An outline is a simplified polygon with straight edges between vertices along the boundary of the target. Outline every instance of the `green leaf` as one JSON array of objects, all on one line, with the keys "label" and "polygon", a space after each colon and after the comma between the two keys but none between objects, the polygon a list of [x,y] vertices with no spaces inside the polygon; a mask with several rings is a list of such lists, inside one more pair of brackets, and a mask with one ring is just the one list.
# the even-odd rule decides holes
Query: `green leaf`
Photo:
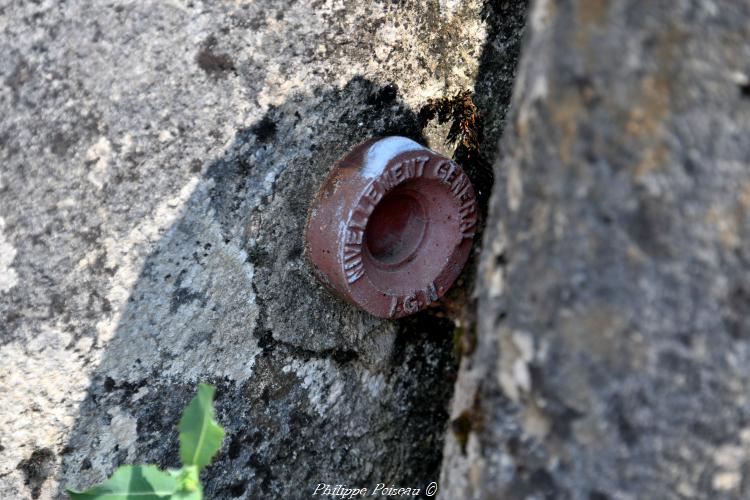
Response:
[{"label": "green leaf", "polygon": [[179,424],[180,455],[183,466],[196,466],[200,470],[211,462],[212,458],[220,448],[225,434],[224,430],[215,420],[212,402],[215,391],[214,387],[206,384],[200,384],[196,395],[184,411]]},{"label": "green leaf", "polygon": [[177,489],[179,483],[172,475],[159,469],[152,465],[135,466],[127,465],[118,468],[112,476],[103,483],[83,492],[67,490],[72,500],[88,500],[92,499],[103,500],[128,500],[132,499],[145,500],[158,500],[171,497]]}]

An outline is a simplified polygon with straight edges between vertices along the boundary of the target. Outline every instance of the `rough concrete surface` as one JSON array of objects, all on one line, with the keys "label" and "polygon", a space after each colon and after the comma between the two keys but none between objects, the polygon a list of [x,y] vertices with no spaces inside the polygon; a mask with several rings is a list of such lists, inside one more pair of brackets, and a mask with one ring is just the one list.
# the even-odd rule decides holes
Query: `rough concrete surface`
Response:
[{"label": "rough concrete surface", "polygon": [[378,482],[420,486],[438,478],[448,406],[456,369],[452,339],[453,321],[433,312],[400,322],[378,321],[332,297],[311,277],[301,238],[309,199],[332,163],[353,145],[373,135],[399,133],[438,147],[446,131],[420,120],[419,111],[428,101],[472,89],[480,111],[486,110],[487,159],[492,155],[509,95],[523,22],[523,2],[441,1],[390,2],[265,0],[228,2],[7,0],[0,2],[0,269],[0,498],[57,498],[65,486],[81,488],[102,480],[120,464],[150,462],[164,467],[178,465],[175,423],[200,379],[217,385],[217,415],[228,436],[215,463],[203,475],[208,498],[307,497],[318,481],[371,485]]},{"label": "rough concrete surface", "polygon": [[750,499],[750,134],[750,5],[746,2],[602,0],[538,1],[531,10],[511,108],[500,150],[479,275],[477,348],[462,359],[445,447],[441,484],[444,498],[559,499]]}]

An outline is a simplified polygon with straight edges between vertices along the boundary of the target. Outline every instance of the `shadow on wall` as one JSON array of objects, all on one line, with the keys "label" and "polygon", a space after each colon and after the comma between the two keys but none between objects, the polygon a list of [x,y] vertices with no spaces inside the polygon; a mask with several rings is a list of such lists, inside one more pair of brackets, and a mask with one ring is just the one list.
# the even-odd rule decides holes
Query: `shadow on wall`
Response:
[{"label": "shadow on wall", "polygon": [[[227,430],[227,438],[215,462],[204,474],[206,498],[307,496],[301,492],[321,482],[371,487],[380,482],[420,488],[437,479],[442,458],[442,443],[456,368],[451,321],[428,311],[398,322],[377,320],[331,296],[314,278],[304,256],[303,231],[310,199],[333,163],[359,141],[378,135],[404,135],[425,144],[419,117],[399,99],[396,85],[379,86],[357,77],[341,89],[318,89],[273,108],[252,127],[239,131],[224,155],[209,165],[177,221],[164,234],[142,269],[116,330],[95,373],[63,455],[62,485],[80,489],[102,480],[123,463],[154,463],[162,467],[178,466],[177,423],[199,380],[217,385],[217,418]],[[510,94],[526,4],[488,3],[489,34],[474,98],[485,117],[484,168],[489,168]]]},{"label": "shadow on wall", "polygon": [[[227,440],[214,465],[205,474],[207,497],[216,498],[274,494],[294,496],[306,485],[312,489],[319,482],[426,484],[437,476],[443,431],[455,367],[450,338],[451,321],[428,315],[399,323],[379,321],[331,296],[313,277],[303,254],[303,231],[310,199],[333,162],[344,152],[369,136],[399,134],[424,142],[415,116],[397,97],[395,86],[378,87],[360,77],[338,90],[313,92],[309,99],[289,102],[271,110],[252,127],[239,131],[232,146],[207,168],[178,221],[167,231],[145,263],[115,333],[94,376],[64,457],[62,483],[79,488],[100,480],[119,464],[150,462],[166,468],[178,465],[176,424],[199,379],[217,385],[217,416],[227,430]],[[301,125],[302,116],[315,117],[315,130]]]}]

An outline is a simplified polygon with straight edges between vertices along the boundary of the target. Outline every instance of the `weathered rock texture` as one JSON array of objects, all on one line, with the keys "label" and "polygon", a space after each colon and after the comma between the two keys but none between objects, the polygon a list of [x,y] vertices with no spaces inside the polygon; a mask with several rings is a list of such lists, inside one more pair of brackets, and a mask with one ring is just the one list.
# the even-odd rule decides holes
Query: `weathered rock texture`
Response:
[{"label": "weathered rock texture", "polygon": [[667,499],[692,498],[750,498],[750,159],[750,4],[743,2],[573,0],[565,2],[538,1],[530,12],[527,38],[501,151],[480,269],[479,316],[476,350],[463,358],[452,410],[452,429],[447,435],[441,485],[444,498]]},{"label": "weathered rock texture", "polygon": [[81,488],[102,480],[122,463],[151,462],[164,466],[177,466],[176,422],[200,379],[218,385],[218,416],[228,435],[217,461],[205,474],[207,497],[306,497],[319,481],[369,486],[379,481],[420,487],[438,477],[448,404],[455,375],[451,321],[431,313],[401,322],[378,321],[332,297],[313,279],[304,255],[302,235],[309,199],[333,162],[356,143],[377,134],[399,133],[420,140],[442,137],[418,118],[426,102],[474,88],[480,110],[488,109],[486,135],[494,145],[510,90],[522,21],[523,3],[464,1],[387,2],[266,0],[254,2],[155,2],[47,1],[19,2],[0,2],[0,367],[0,498],[48,498],[60,495],[62,486]]}]

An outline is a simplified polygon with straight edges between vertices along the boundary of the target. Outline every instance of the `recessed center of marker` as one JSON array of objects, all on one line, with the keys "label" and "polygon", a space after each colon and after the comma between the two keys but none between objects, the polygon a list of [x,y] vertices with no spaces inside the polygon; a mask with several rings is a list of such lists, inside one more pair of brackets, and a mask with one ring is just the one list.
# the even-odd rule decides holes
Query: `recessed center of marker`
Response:
[{"label": "recessed center of marker", "polygon": [[423,207],[419,199],[419,194],[408,188],[403,188],[393,191],[384,197],[370,216],[365,232],[365,246],[377,265],[388,268],[394,268],[410,260],[418,250],[423,239],[427,225],[427,218]]}]

